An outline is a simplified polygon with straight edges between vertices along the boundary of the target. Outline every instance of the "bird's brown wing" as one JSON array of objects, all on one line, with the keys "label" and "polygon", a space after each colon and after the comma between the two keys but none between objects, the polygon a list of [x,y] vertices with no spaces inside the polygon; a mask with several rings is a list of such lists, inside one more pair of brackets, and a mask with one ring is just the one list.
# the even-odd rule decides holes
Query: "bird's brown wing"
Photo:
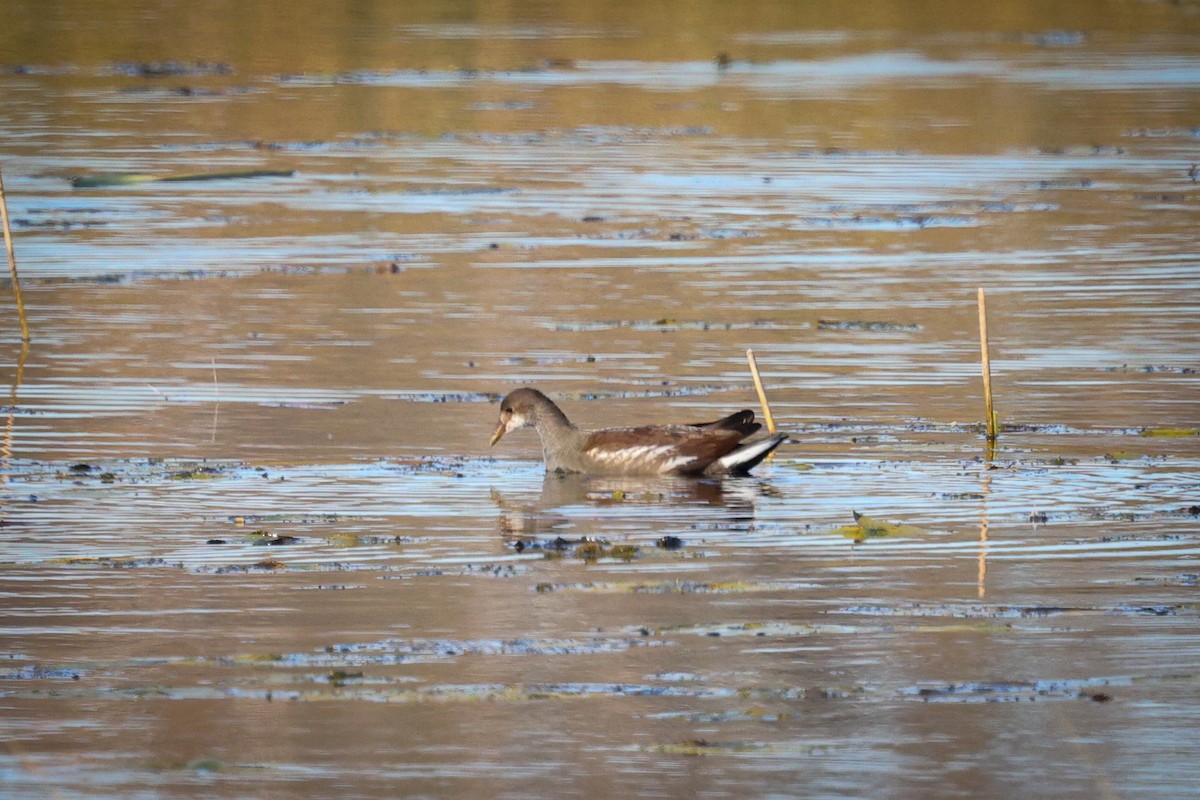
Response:
[{"label": "bird's brown wing", "polygon": [[737,429],[710,426],[702,427],[683,425],[604,429],[589,434],[583,444],[584,456],[596,472],[607,472],[619,474],[691,474],[703,472],[709,464],[736,448],[746,434]]},{"label": "bird's brown wing", "polygon": [[708,430],[721,429],[738,431],[745,437],[752,435],[762,428],[761,424],[756,422],[754,412],[750,410],[742,410],[716,421],[699,423],[691,423],[687,427],[699,428]]}]

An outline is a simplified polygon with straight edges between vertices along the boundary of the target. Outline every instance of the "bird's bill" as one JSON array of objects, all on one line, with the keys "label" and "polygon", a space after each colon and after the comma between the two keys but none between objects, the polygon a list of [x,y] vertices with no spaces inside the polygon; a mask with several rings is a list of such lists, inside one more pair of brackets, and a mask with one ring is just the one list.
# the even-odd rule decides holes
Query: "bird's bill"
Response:
[{"label": "bird's bill", "polygon": [[489,446],[493,446],[504,436],[507,431],[507,425],[505,421],[501,420],[490,440]]}]

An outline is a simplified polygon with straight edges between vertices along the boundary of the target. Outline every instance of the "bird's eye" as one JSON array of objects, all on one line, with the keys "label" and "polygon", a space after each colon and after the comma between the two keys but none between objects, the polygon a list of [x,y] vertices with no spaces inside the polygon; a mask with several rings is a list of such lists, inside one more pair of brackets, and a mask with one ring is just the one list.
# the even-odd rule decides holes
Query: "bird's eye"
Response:
[{"label": "bird's eye", "polygon": [[509,407],[503,409],[503,413],[511,414],[512,413],[512,409],[513,408]]}]

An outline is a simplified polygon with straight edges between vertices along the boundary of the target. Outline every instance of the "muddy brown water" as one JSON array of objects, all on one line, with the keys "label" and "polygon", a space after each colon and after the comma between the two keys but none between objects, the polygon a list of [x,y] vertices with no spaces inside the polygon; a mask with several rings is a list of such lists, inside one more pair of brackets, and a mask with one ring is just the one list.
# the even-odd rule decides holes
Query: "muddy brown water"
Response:
[{"label": "muddy brown water", "polygon": [[[0,38],[0,152],[34,344],[23,354],[14,315],[5,310],[0,511],[0,793],[4,797],[416,796],[921,797],[1189,797],[1200,780],[1200,575],[1196,173],[1200,152],[1200,9],[1193,3],[711,3],[321,4],[7,3]],[[794,439],[752,478],[713,482],[546,478],[529,432],[487,449],[499,393],[534,383],[585,425],[700,419],[756,404],[743,355],[754,347],[780,424]],[[974,294],[987,287],[1001,440],[985,460]],[[104,173],[168,174],[286,171],[292,176],[72,188],[71,177]],[[904,527],[854,532],[852,511]]]}]

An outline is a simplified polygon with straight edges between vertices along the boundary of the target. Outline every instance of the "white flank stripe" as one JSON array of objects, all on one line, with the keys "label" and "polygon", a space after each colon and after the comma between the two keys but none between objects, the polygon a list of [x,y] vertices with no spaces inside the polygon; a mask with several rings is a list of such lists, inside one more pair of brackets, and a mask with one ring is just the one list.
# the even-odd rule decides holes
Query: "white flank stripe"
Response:
[{"label": "white flank stripe", "polygon": [[772,448],[778,441],[774,438],[767,438],[753,444],[738,449],[719,459],[719,463],[728,469],[752,460],[760,454]]},{"label": "white flank stripe", "polygon": [[670,459],[661,466],[659,472],[664,474],[695,461],[696,457],[681,455]]},{"label": "white flank stripe", "polygon": [[[671,445],[638,445],[615,450],[606,450],[599,448],[592,448],[587,451],[587,455],[597,461],[601,462],[623,464],[640,461],[651,461],[658,457],[670,454],[675,448]],[[669,460],[669,464],[684,463],[694,460],[690,457],[678,456]]]},{"label": "white flank stripe", "polygon": [[622,452],[622,461],[635,461],[648,455],[654,448],[648,445],[643,445],[625,449]]}]

